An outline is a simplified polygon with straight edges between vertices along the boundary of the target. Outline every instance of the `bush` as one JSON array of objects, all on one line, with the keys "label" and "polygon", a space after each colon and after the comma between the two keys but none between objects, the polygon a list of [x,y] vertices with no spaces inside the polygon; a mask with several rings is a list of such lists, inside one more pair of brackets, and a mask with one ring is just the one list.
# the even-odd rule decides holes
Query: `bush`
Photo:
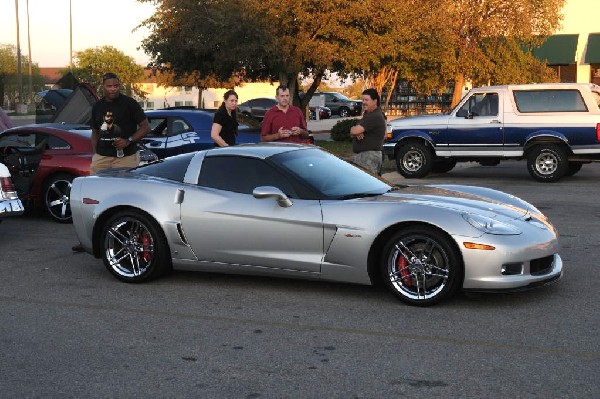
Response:
[{"label": "bush", "polygon": [[351,127],[357,125],[360,121],[360,119],[355,118],[351,119],[346,119],[339,121],[332,127],[331,132],[330,131],[332,140],[337,141],[351,141],[350,131]]}]

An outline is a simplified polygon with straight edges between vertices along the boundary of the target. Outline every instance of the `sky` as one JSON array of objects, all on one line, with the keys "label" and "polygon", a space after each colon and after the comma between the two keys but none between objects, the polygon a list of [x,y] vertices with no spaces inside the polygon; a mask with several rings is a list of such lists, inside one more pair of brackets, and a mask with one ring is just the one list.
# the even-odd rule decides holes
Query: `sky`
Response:
[{"label": "sky", "polygon": [[[132,32],[143,20],[152,15],[155,7],[152,3],[139,3],[135,0],[29,0],[29,22],[32,60],[42,67],[66,67],[69,63],[69,4],[71,4],[73,25],[73,52],[80,51],[90,48],[109,45],[114,47],[131,57],[141,65],[145,65],[150,58],[142,51],[136,49],[148,34],[148,30],[141,28]],[[564,9],[565,15],[563,26],[557,33],[600,32],[600,26],[597,21],[600,0],[568,0]],[[0,0],[0,44],[17,44],[15,0]],[[17,0],[19,5],[20,45],[22,54],[28,55],[27,28],[27,0]]]},{"label": "sky", "polygon": [[[72,39],[73,52],[106,45],[114,47],[131,57],[141,65],[145,65],[150,59],[142,50],[136,49],[149,32],[144,27],[132,32],[142,21],[153,14],[155,7],[152,3],[139,3],[135,0],[29,0],[29,27],[31,47],[31,59],[41,67],[65,67],[70,63],[69,22],[69,4],[71,4],[73,34]],[[0,0],[0,44],[17,44],[15,0]],[[22,55],[28,55],[27,26],[27,0],[17,0],[19,12],[20,47]]]}]

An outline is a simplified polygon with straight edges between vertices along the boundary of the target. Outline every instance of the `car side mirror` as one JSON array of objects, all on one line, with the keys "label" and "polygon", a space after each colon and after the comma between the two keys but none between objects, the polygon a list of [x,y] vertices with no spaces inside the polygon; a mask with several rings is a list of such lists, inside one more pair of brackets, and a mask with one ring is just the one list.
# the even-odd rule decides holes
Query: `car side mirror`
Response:
[{"label": "car side mirror", "polygon": [[277,200],[278,204],[282,207],[291,207],[293,204],[291,200],[279,189],[275,187],[271,186],[258,186],[253,191],[253,196],[258,199],[269,198],[273,198]]}]

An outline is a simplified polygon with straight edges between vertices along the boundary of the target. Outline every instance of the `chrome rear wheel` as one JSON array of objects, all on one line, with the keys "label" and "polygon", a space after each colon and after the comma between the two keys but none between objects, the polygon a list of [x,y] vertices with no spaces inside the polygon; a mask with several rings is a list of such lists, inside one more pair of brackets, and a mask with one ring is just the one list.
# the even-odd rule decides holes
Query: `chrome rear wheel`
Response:
[{"label": "chrome rear wheel", "polygon": [[105,226],[102,237],[103,243],[103,258],[105,265],[111,273],[121,280],[129,282],[140,282],[156,277],[166,271],[170,266],[170,260],[166,240],[154,221],[140,212],[134,210],[121,212],[112,217]]}]

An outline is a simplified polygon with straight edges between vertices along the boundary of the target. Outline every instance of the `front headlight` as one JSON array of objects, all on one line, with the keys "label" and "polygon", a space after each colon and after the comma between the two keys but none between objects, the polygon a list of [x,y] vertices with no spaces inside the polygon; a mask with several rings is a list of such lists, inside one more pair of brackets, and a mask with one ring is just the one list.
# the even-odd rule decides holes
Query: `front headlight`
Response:
[{"label": "front headlight", "polygon": [[466,214],[466,213],[462,215],[465,220],[472,226],[480,231],[490,234],[501,235],[518,235],[522,232],[514,226],[484,216],[473,214]]}]

